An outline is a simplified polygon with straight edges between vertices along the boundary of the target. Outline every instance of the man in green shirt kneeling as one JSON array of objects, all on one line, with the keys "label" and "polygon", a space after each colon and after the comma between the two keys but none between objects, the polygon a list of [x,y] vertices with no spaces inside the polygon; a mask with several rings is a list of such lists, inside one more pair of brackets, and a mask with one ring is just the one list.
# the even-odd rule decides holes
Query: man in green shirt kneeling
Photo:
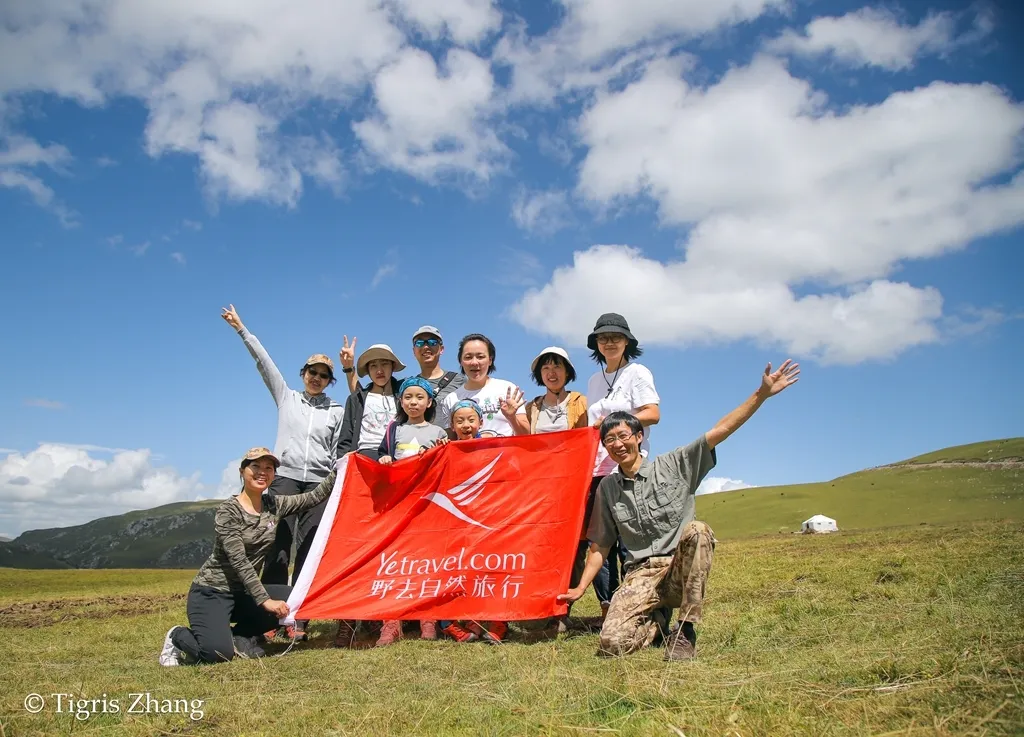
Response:
[{"label": "man in green shirt kneeling", "polygon": [[799,365],[787,360],[774,373],[768,363],[758,388],[746,401],[719,421],[712,429],[688,445],[648,460],[640,452],[644,429],[634,416],[623,411],[610,414],[600,425],[601,441],[618,467],[598,486],[588,533],[590,544],[586,566],[579,584],[557,598],[562,602],[578,601],[596,576],[617,537],[626,551],[626,576],[614,595],[600,633],[599,655],[614,656],[627,655],[651,644],[659,633],[667,630],[672,609],[679,608],[679,627],[666,644],[665,660],[683,660],[695,657],[695,625],[701,621],[705,584],[712,565],[715,539],[710,526],[695,519],[695,493],[701,481],[717,463],[715,448],[746,422],[766,400],[798,381]]}]

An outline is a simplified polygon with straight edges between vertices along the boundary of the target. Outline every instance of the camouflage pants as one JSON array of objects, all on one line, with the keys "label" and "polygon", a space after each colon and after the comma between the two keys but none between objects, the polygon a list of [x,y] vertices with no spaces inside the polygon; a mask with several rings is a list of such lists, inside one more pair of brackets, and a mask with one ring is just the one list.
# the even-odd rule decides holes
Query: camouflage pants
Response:
[{"label": "camouflage pants", "polygon": [[652,557],[630,570],[613,597],[601,630],[598,654],[614,656],[630,654],[650,645],[661,627],[667,628],[668,622],[659,617],[658,610],[680,608],[680,621],[700,623],[706,582],[712,566],[715,541],[712,529],[704,522],[692,521],[684,527],[675,554],[670,557]]}]

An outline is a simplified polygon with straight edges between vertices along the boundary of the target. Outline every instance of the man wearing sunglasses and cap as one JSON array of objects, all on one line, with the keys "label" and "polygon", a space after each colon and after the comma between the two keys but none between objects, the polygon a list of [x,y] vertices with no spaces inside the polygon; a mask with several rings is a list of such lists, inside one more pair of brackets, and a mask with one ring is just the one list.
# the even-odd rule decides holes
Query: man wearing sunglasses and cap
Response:
[{"label": "man wearing sunglasses and cap", "polygon": [[440,366],[440,358],[444,351],[443,337],[437,328],[429,325],[423,325],[414,333],[412,341],[413,353],[420,367],[420,376],[428,381],[433,388],[435,405],[440,406],[441,400],[464,384],[466,377],[459,372],[443,370]]}]

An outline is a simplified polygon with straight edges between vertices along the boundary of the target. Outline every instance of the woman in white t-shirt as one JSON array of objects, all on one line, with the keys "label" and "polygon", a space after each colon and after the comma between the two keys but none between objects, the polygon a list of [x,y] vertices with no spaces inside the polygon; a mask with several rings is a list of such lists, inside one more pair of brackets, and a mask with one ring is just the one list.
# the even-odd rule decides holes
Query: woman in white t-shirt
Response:
[{"label": "woman in white t-shirt", "polygon": [[522,392],[514,383],[489,376],[495,371],[495,347],[492,341],[482,334],[469,334],[463,338],[459,345],[459,361],[462,373],[466,376],[465,384],[447,395],[442,401],[437,424],[449,428],[452,408],[460,401],[468,399],[477,402],[483,413],[482,424],[480,432],[482,436],[510,436],[514,434],[512,427],[502,411],[502,403],[514,402],[514,406],[518,407],[522,400]]},{"label": "woman in white t-shirt", "polygon": [[[604,418],[614,411],[624,411],[634,415],[645,429],[641,452],[646,456],[649,450],[650,427],[660,421],[659,396],[656,390],[653,375],[647,367],[635,361],[643,352],[624,317],[615,313],[606,313],[600,317],[588,339],[588,346],[600,368],[589,380],[587,390],[588,418],[592,426],[599,426]],[[617,543],[606,560],[604,568],[593,583],[604,613],[619,583],[619,551]],[[599,445],[595,465],[587,516],[588,522],[592,506],[594,493],[601,480],[615,469],[616,464],[609,456],[603,445]]]}]

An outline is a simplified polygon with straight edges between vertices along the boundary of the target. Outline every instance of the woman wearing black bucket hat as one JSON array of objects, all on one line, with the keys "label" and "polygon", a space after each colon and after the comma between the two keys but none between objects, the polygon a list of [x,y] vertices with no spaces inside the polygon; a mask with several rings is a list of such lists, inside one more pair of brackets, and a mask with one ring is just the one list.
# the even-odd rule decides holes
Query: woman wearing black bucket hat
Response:
[{"label": "woman wearing black bucket hat", "polygon": [[[641,451],[646,455],[649,449],[649,427],[660,421],[659,397],[651,370],[636,361],[642,351],[625,318],[618,313],[605,313],[598,318],[587,344],[600,368],[589,380],[587,390],[588,418],[592,425],[599,426],[604,418],[614,411],[625,411],[635,416],[645,428]],[[602,612],[606,611],[619,581],[619,552],[616,544],[615,551],[606,558],[605,566],[594,582],[594,588],[602,607]],[[595,465],[587,516],[588,522],[594,492],[601,479],[613,471],[616,465],[603,446],[599,446]]]}]

